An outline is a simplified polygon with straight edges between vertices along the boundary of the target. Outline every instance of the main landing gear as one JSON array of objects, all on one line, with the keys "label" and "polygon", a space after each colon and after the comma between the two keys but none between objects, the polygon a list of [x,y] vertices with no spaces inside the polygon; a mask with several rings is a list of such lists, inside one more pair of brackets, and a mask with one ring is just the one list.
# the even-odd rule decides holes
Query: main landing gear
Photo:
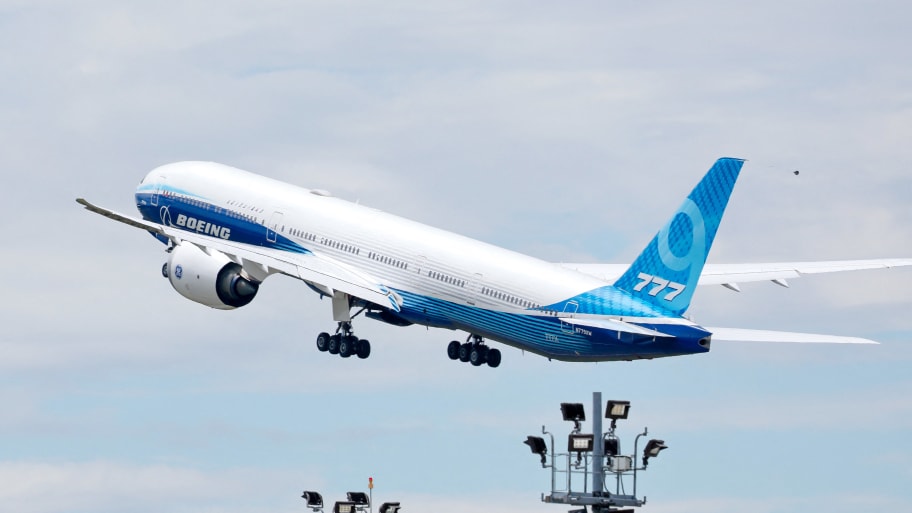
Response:
[{"label": "main landing gear", "polygon": [[482,337],[474,334],[470,334],[466,342],[461,344],[457,341],[450,342],[447,348],[447,354],[451,360],[458,360],[462,362],[469,362],[474,366],[480,366],[486,363],[490,367],[495,368],[499,366],[501,362],[501,352],[495,348],[490,348],[486,346]]},{"label": "main landing gear", "polygon": [[334,336],[324,332],[319,334],[316,341],[316,344],[319,351],[338,355],[344,358],[348,358],[354,355],[358,355],[358,358],[365,359],[369,357],[371,349],[369,341],[360,339],[354,336],[350,322],[339,322]]},{"label": "main landing gear", "polygon": [[331,296],[332,300],[333,318],[339,324],[333,336],[325,332],[319,334],[316,340],[316,344],[319,351],[339,355],[344,358],[348,358],[356,354],[361,360],[369,357],[371,350],[369,341],[358,339],[353,333],[351,319],[365,311],[365,306],[353,315],[349,312],[352,306],[352,298],[346,293],[336,293]]}]

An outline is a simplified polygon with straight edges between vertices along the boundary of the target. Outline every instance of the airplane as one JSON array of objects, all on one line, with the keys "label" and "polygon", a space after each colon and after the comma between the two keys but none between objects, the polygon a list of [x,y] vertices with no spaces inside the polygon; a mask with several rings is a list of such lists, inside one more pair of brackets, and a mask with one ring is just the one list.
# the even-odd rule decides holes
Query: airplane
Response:
[{"label": "airplane", "polygon": [[552,263],[334,197],[326,191],[299,187],[218,163],[190,161],[167,164],[148,172],[135,191],[135,202],[142,218],[124,215],[77,198],[77,202],[90,211],[146,231],[166,245],[167,259],[161,270],[174,289],[187,299],[217,309],[231,310],[251,303],[264,279],[277,273],[301,280],[318,295],[330,298],[335,333],[320,332],[315,339],[318,351],[365,359],[371,352],[370,341],[355,336],[352,321],[359,315],[398,326],[419,325],[468,332],[466,342],[451,341],[446,348],[449,359],[497,368],[503,359],[500,350],[487,344],[491,340],[555,360],[586,362],[649,359],[709,352],[712,340],[777,342],[877,343],[864,338],[759,330],[703,327],[685,316],[698,285],[720,284],[737,291],[741,282],[768,281],[788,287],[788,280],[808,274],[912,265],[912,259],[889,259],[751,264],[705,264],[744,159],[719,158],[631,265]]}]

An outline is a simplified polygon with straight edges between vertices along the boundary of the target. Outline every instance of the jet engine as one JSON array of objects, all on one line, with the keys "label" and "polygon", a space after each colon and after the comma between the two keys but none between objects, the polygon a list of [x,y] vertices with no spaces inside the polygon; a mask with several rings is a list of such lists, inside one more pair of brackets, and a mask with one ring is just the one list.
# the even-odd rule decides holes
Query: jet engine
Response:
[{"label": "jet engine", "polygon": [[225,255],[217,252],[210,254],[192,244],[184,243],[173,248],[167,263],[162,267],[162,274],[167,277],[175,290],[183,296],[195,302],[217,309],[231,310],[248,304],[254,299],[260,283],[249,278],[243,271],[242,266],[232,261]]}]

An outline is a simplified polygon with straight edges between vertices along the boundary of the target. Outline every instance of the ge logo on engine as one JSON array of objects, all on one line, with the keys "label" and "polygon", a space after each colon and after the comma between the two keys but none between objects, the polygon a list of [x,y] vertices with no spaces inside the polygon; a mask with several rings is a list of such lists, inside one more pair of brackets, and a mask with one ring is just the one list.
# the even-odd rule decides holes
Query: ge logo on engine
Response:
[{"label": "ge logo on engine", "polygon": [[181,265],[177,265],[174,270],[174,274],[177,279],[181,279],[182,277],[182,267]]}]

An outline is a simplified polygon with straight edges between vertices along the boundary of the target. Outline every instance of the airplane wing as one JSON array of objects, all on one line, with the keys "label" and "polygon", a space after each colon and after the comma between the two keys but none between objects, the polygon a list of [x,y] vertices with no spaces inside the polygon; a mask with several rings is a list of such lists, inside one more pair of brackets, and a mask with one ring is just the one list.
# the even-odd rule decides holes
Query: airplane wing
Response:
[{"label": "airplane wing", "polygon": [[255,266],[262,277],[278,272],[300,279],[314,286],[318,290],[331,296],[334,291],[339,291],[350,295],[391,309],[396,312],[400,311],[402,301],[400,297],[375,280],[333,259],[312,253],[292,253],[220,239],[201,234],[186,231],[118,213],[95,205],[79,197],[76,201],[90,211],[134,227],[142,229],[169,239],[173,244],[190,243],[207,252],[217,251],[224,254],[233,261],[246,267]]},{"label": "airplane wing", "polygon": [[765,342],[788,343],[829,343],[852,344],[878,344],[878,342],[864,338],[801,333],[777,331],[758,330],[735,328],[705,327],[703,328],[712,333],[713,342],[719,341],[738,342]]},{"label": "airplane wing", "polygon": [[[722,285],[739,292],[738,284],[748,282],[769,281],[788,288],[788,279],[798,278],[807,274],[815,274],[908,266],[912,266],[912,258],[885,259],[764,263],[730,264],[706,264],[699,280],[698,285]],[[614,282],[629,266],[625,264],[573,264],[561,263],[560,266],[599,278],[608,282]]]}]

